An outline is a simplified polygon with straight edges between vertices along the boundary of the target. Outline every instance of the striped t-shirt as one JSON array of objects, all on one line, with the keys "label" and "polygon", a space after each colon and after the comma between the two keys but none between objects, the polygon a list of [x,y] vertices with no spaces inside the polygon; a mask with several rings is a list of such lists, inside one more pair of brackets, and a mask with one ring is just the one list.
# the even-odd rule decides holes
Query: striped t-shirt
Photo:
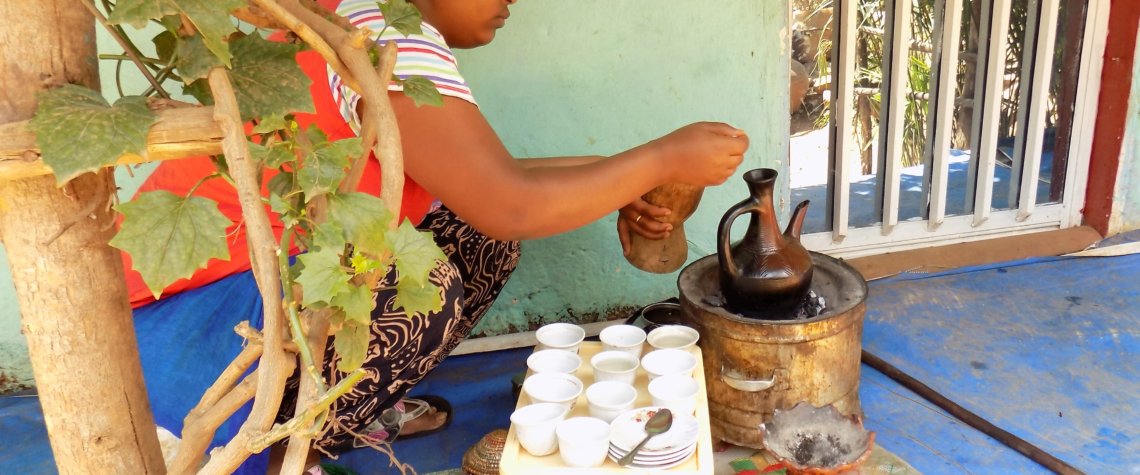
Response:
[{"label": "striped t-shirt", "polygon": [[[385,28],[386,24],[376,0],[345,0],[337,7],[337,13],[348,19],[355,27],[370,29],[373,40],[382,45],[391,40],[397,42],[398,52],[394,74],[403,80],[411,76],[421,76],[431,81],[442,95],[458,98],[477,105],[469,87],[459,72],[455,56],[438,30],[426,22],[422,23],[423,34],[413,34],[406,37],[394,28]],[[345,85],[339,76],[330,67],[329,74],[330,88],[345,120],[358,132],[360,120],[356,113],[357,103],[362,97]],[[388,91],[402,91],[404,87],[392,81],[388,87]]]}]

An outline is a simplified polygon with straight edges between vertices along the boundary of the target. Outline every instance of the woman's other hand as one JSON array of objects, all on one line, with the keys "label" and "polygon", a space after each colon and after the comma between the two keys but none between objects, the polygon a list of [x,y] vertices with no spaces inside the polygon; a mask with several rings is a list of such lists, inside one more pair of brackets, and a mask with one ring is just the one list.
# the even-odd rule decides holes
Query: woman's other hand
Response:
[{"label": "woman's other hand", "polygon": [[638,198],[620,209],[617,222],[617,231],[624,255],[628,256],[630,252],[631,241],[633,233],[652,240],[665,239],[673,228],[671,224],[665,223],[658,220],[671,214],[671,209],[657,206]]},{"label": "woman's other hand", "polygon": [[681,183],[704,187],[721,184],[729,178],[740,164],[749,145],[749,139],[743,131],[724,123],[714,122],[698,122],[683,127],[648,144],[660,157],[670,183]]}]

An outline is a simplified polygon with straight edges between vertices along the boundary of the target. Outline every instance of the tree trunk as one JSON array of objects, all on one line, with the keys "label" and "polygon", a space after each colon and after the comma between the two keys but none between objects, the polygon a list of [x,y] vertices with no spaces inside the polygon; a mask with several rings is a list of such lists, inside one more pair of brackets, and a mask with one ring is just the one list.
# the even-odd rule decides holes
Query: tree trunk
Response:
[{"label": "tree trunk", "polygon": [[[52,176],[35,177],[0,184],[0,237],[7,251],[40,400],[56,463],[61,474],[121,473],[126,474],[165,473],[165,469],[145,391],[119,254],[106,244],[114,232],[110,200],[115,191],[113,175],[109,170],[82,176],[58,189]],[[94,21],[86,10],[67,0],[42,0],[29,2],[0,1],[0,45],[0,124],[23,120],[35,114],[35,93],[49,86],[70,83],[98,89]]]}]

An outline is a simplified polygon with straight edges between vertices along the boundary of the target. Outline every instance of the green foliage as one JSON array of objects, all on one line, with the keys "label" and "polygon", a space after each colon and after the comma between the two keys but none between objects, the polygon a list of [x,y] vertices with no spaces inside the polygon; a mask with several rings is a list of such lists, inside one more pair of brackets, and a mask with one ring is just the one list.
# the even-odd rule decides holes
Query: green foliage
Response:
[{"label": "green foliage", "polygon": [[149,20],[158,20],[170,15],[184,14],[198,31],[204,44],[224,65],[229,66],[232,57],[226,40],[236,29],[230,17],[229,12],[244,5],[243,0],[119,0],[109,17],[109,22],[117,24],[127,23],[139,29]]},{"label": "green foliage", "polygon": [[427,105],[439,107],[443,106],[443,98],[433,83],[425,78],[420,76],[414,76],[400,82],[403,84],[403,91],[406,96],[412,99],[417,107]]},{"label": "green foliage", "polygon": [[62,184],[81,174],[115,164],[120,156],[126,153],[145,155],[147,131],[158,117],[148,109],[145,98],[136,96],[120,98],[113,107],[97,92],[80,86],[66,85],[39,93],[36,117],[30,122],[30,129],[34,132],[45,163],[54,171],[58,183]]},{"label": "green foliage", "polygon": [[364,360],[371,335],[369,329],[369,325],[352,320],[346,320],[334,336],[334,348],[340,359],[337,363],[337,369],[342,372],[350,372],[360,368]]},{"label": "green foliage", "polygon": [[396,266],[402,282],[409,281],[419,286],[428,285],[428,273],[435,267],[437,261],[446,260],[446,256],[435,243],[431,233],[418,231],[409,221],[405,220],[396,231],[387,233],[389,247],[396,256]]},{"label": "green foliage", "polygon": [[297,179],[301,188],[309,199],[324,195],[336,190],[346,175],[346,170],[352,158],[358,157],[362,154],[362,150],[359,138],[352,138],[331,142],[325,142],[315,147],[305,160],[304,165],[297,173]]},{"label": "green foliage", "polygon": [[179,279],[189,277],[212,258],[228,260],[229,254],[225,239],[226,229],[233,223],[217,209],[217,204],[211,200],[198,197],[183,198],[167,191],[154,191],[141,194],[131,201],[117,205],[116,209],[125,216],[117,235],[110,241],[110,245],[126,252],[132,256],[133,267],[139,271],[148,287],[157,298],[163,288]]},{"label": "green foliage", "polygon": [[394,308],[404,308],[405,313],[409,318],[418,313],[438,312],[442,310],[442,300],[440,296],[439,289],[433,285],[417,285],[409,279],[401,279],[397,285],[397,294],[394,300]]},{"label": "green foliage", "polygon": [[[395,305],[409,316],[441,310],[440,290],[428,280],[428,273],[445,257],[428,233],[421,233],[409,221],[395,229],[387,228],[393,217],[382,200],[369,194],[339,191],[352,161],[365,155],[358,138],[331,141],[315,128],[301,130],[293,114],[313,111],[309,80],[294,61],[298,46],[264,40],[260,33],[242,34],[228,13],[246,2],[242,0],[118,0],[109,15],[113,23],[139,26],[155,20],[167,30],[153,37],[156,58],[143,58],[157,77],[182,80],[183,91],[207,105],[214,103],[206,77],[214,67],[228,67],[242,119],[253,123],[248,149],[265,176],[274,175],[268,182],[269,194],[264,200],[285,226],[285,245],[296,245],[303,250],[293,265],[282,264],[283,287],[301,286],[298,305],[333,309],[334,342],[340,371],[352,371],[362,364],[370,337],[369,326],[376,302],[373,291],[361,283],[375,282],[377,273],[399,276],[386,289],[396,289]],[[228,259],[225,232],[230,223],[210,200],[155,191],[117,207],[127,217],[112,244],[129,253],[150,289],[156,293],[178,278],[187,277],[212,258]],[[57,162],[51,164],[62,178],[114,162],[125,151],[140,153],[144,150],[146,131],[155,122],[142,97],[128,97],[111,107],[94,92],[64,89],[53,110],[53,98],[45,96],[37,120],[47,142],[40,147]],[[405,0],[390,0],[380,5],[390,27],[405,35],[422,33],[419,10]],[[442,105],[442,97],[431,82],[422,77],[392,78],[417,105]],[[221,176],[227,176],[224,159],[212,156]],[[327,210],[327,220],[314,220],[314,211]],[[89,135],[82,127],[97,126]],[[194,28],[184,28],[187,19]]]},{"label": "green foliage", "polygon": [[391,215],[380,198],[364,193],[355,192],[353,193],[340,193],[330,196],[328,201],[330,220],[338,223],[344,228],[346,239],[354,244],[357,251],[376,256],[382,255],[389,247],[386,238]]},{"label": "green foliage", "polygon": [[395,29],[405,36],[413,34],[422,34],[422,27],[421,29],[422,18],[420,13],[416,7],[405,0],[389,0],[385,2],[377,2],[386,23],[386,27],[390,27]]},{"label": "green foliage", "polygon": [[299,48],[286,43],[271,42],[263,39],[257,33],[240,38],[233,42],[233,67],[231,77],[243,121],[266,116],[281,115],[293,112],[313,112],[313,103],[308,89],[311,82],[293,59]]}]

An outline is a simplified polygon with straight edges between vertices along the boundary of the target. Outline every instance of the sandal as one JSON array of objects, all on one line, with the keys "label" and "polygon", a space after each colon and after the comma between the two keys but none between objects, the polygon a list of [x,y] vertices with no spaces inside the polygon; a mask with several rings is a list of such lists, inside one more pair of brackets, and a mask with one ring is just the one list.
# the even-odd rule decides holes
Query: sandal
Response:
[{"label": "sandal", "polygon": [[438,412],[444,412],[446,416],[444,422],[436,428],[421,431],[401,437],[401,440],[407,440],[432,434],[446,429],[452,421],[453,413],[450,403],[441,397],[432,395],[424,395],[413,397],[403,398],[392,407],[383,411],[378,419],[367,426],[364,432],[366,440],[353,440],[354,448],[367,447],[368,443],[393,442],[399,435],[404,425],[408,422],[427,413],[432,407]]}]

